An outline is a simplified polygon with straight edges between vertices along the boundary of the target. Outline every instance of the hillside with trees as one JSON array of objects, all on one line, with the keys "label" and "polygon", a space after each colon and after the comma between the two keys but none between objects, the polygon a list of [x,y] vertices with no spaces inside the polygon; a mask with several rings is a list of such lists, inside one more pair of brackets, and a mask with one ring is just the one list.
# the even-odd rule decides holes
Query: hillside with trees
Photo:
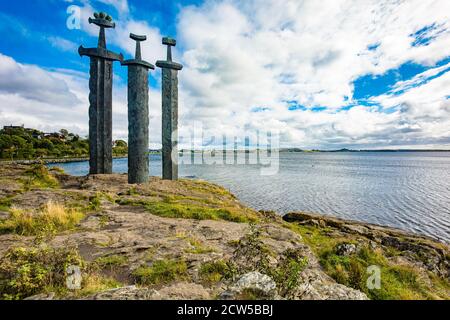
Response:
[{"label": "hillside with trees", "polygon": [[[68,132],[65,128],[57,132],[46,133],[35,129],[26,128],[23,126],[5,126],[0,132],[0,159],[7,160],[32,159],[45,158],[80,158],[89,156],[89,140],[73,133]],[[113,154],[116,156],[126,155],[128,150],[127,143],[121,139],[114,142]]]}]

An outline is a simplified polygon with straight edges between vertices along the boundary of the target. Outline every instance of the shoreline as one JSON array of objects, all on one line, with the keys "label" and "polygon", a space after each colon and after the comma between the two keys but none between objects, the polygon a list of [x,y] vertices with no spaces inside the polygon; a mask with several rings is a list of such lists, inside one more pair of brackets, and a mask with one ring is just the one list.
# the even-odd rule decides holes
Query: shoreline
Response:
[{"label": "shoreline", "polygon": [[[47,165],[50,164],[62,163],[83,162],[89,161],[89,157],[81,157],[79,158],[63,158],[41,159],[34,159],[28,160],[30,159],[12,160],[0,160],[0,164],[4,164],[8,165],[15,164],[19,164],[26,165],[43,163]],[[113,159],[121,159],[129,157],[127,156],[129,155],[124,155],[122,156],[113,156]]]},{"label": "shoreline", "polygon": [[449,243],[443,239],[439,239],[428,235],[399,228],[380,224],[376,224],[362,221],[346,219],[338,217],[316,213],[304,212],[291,212],[282,215],[283,220],[289,223],[296,223],[324,228],[329,227],[339,229],[343,232],[351,234],[373,238],[375,233],[380,232],[384,233],[384,236],[394,237],[406,239],[410,239],[414,238],[422,241],[439,243],[447,246]]},{"label": "shoreline", "polygon": [[[273,212],[287,222],[298,222],[300,221],[314,224],[319,226],[318,222],[325,222],[335,226],[338,222],[350,225],[357,225],[372,228],[381,228],[388,230],[397,234],[401,234],[405,236],[421,238],[441,243],[446,245],[450,245],[450,242],[443,238],[434,237],[424,233],[407,230],[398,227],[374,223],[358,220],[345,219],[338,216],[321,213],[297,210],[293,210],[284,214],[270,209],[263,209],[259,210],[253,207],[249,204],[245,204],[250,208],[256,211],[263,212]],[[0,165],[29,165],[42,163],[46,165],[53,164],[83,162],[89,161],[89,158],[69,158],[65,159],[26,160],[8,161],[0,160]],[[212,181],[185,176],[179,178],[193,180],[202,180],[206,182],[214,184]],[[128,155],[124,156],[116,156],[112,159],[124,159],[128,157]],[[91,176],[88,173],[87,175],[77,176],[73,176],[78,178]],[[150,176],[150,178],[157,178],[157,176]],[[237,199],[241,202],[243,201],[237,196]],[[294,219],[291,221],[287,220],[289,219]],[[294,216],[297,218],[292,218]]]},{"label": "shoreline", "polygon": [[[271,289],[257,297],[268,299],[320,300],[331,299],[359,300],[370,299],[384,300],[401,299],[450,299],[450,245],[423,236],[392,228],[306,213],[290,213],[283,216],[273,211],[257,211],[246,206],[227,190],[220,186],[203,180],[183,179],[179,181],[167,181],[153,176],[147,184],[129,185],[124,174],[72,176],[46,166],[0,165],[0,178],[3,182],[0,195],[0,281],[14,280],[17,270],[37,259],[43,264],[57,260],[51,279],[61,279],[54,288],[40,282],[30,291],[11,286],[3,293],[14,294],[15,299],[105,299],[109,300],[194,298],[207,300],[255,298],[240,286],[245,278],[262,277],[272,283]],[[87,280],[81,290],[74,292],[64,290],[64,275],[57,266],[71,256],[87,267],[84,276]],[[374,291],[367,286],[368,270],[374,266],[382,273],[382,288]],[[67,216],[63,223],[58,219],[53,222],[52,212]],[[36,239],[44,241],[37,246]]]}]

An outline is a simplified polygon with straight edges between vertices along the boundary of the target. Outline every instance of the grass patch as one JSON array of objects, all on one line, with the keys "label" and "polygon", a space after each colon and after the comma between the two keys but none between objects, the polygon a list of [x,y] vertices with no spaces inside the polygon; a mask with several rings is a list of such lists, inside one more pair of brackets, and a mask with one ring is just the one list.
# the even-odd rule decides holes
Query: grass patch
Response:
[{"label": "grass patch", "polygon": [[22,185],[23,183],[23,188],[27,191],[34,189],[50,189],[59,187],[59,183],[57,179],[50,173],[47,167],[43,164],[35,164],[25,171],[25,177],[21,179]]},{"label": "grass patch", "polygon": [[158,216],[170,218],[179,218],[201,220],[222,220],[242,223],[255,222],[258,220],[256,215],[234,207],[224,207],[218,208],[195,205],[191,203],[184,203],[167,198],[163,201],[152,201],[128,199],[121,199],[118,203],[122,205],[127,205],[142,206],[150,213]]},{"label": "grass patch", "polygon": [[232,272],[229,264],[221,259],[217,261],[213,261],[204,263],[200,266],[199,273],[201,280],[207,283],[215,283],[219,282],[223,279],[231,278]]},{"label": "grass patch", "polygon": [[112,269],[126,265],[128,261],[128,257],[121,255],[111,255],[109,256],[101,257],[96,259],[95,262],[100,268],[105,269]]},{"label": "grass patch", "polygon": [[[333,238],[327,235],[327,230],[314,226],[290,224],[289,228],[301,234],[306,243],[309,244],[318,257],[319,261],[325,272],[338,282],[345,285],[361,291],[367,294],[369,298],[379,300],[433,299],[449,299],[450,286],[448,282],[434,275],[429,272],[421,273],[416,269],[406,265],[400,265],[390,262],[387,257],[400,255],[399,250],[377,248],[373,249],[367,245],[362,245],[355,254],[344,256],[337,254],[337,246],[342,243],[348,243],[354,239],[350,238]],[[368,289],[367,281],[371,274],[366,268],[373,265],[378,266],[381,271],[381,289]]]},{"label": "grass patch", "polygon": [[87,206],[84,207],[84,211],[91,212],[96,212],[101,211],[102,207],[101,208],[102,200],[110,201],[109,202],[114,204],[116,200],[114,196],[112,194],[104,192],[96,192],[95,195],[89,197]]},{"label": "grass patch", "polygon": [[50,170],[49,168],[50,172],[55,172],[59,174],[64,174],[65,172],[63,168],[57,166],[53,166],[55,167],[51,167]]},{"label": "grass patch", "polygon": [[166,260],[157,260],[150,266],[145,265],[138,268],[132,273],[135,278],[137,283],[143,285],[151,285],[166,284],[172,282],[176,280],[181,280],[187,278],[187,266],[184,260],[164,259]]},{"label": "grass patch", "polygon": [[199,240],[195,238],[191,237],[187,239],[189,240],[188,241],[191,246],[191,248],[186,249],[185,252],[187,253],[198,254],[202,254],[214,252],[214,249],[206,246]]},{"label": "grass patch", "polygon": [[4,211],[8,212],[12,206],[14,196],[8,196],[0,199],[0,211]]},{"label": "grass patch", "polygon": [[67,230],[74,229],[79,222],[84,218],[84,214],[74,209],[68,209],[63,205],[49,201],[40,211],[36,212],[27,211],[16,208],[11,208],[10,213],[10,217],[4,221],[0,221],[0,233],[14,233],[27,236],[34,235],[46,235],[53,234]]},{"label": "grass patch", "polygon": [[83,280],[81,289],[74,292],[73,295],[76,297],[82,297],[90,295],[107,290],[123,287],[122,283],[111,277],[106,277],[102,275],[97,274],[93,274],[83,279]]},{"label": "grass patch", "polygon": [[244,215],[233,208],[217,208],[203,207],[190,204],[159,202],[150,202],[145,205],[146,210],[153,214],[164,217],[173,218],[179,218],[201,220],[223,220],[242,223],[256,221],[253,217]]}]

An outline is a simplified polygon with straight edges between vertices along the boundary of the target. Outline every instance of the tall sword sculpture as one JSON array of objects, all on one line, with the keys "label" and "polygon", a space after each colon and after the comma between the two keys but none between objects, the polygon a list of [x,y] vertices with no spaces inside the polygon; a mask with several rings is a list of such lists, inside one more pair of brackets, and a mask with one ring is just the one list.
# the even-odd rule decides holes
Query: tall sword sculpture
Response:
[{"label": "tall sword sculpture", "polygon": [[90,74],[89,87],[90,91],[89,98],[90,105],[89,110],[89,132],[90,154],[90,174],[108,174],[112,173],[112,83],[113,75],[112,66],[114,61],[123,61],[123,56],[106,49],[106,44],[105,29],[110,28],[115,28],[115,23],[113,23],[111,17],[103,13],[94,14],[95,19],[89,18],[89,23],[94,24],[100,27],[98,43],[97,48],[85,48],[81,45],[78,51],[81,56],[86,56],[90,57]]},{"label": "tall sword sculpture", "polygon": [[178,115],[178,71],[184,67],[180,64],[172,61],[172,54],[171,47],[176,45],[176,41],[177,40],[165,37],[162,41],[163,45],[167,45],[167,61],[157,61],[155,65],[162,69],[162,153],[163,179],[168,180],[178,180]]},{"label": "tall sword sculpture", "polygon": [[134,34],[130,34],[130,38],[136,41],[136,48],[135,59],[123,61],[121,64],[128,67],[128,159],[128,180],[130,184],[144,183],[148,181],[149,177],[149,161],[148,157],[149,145],[149,98],[148,75],[149,69],[155,69],[154,65],[142,60],[140,42],[147,40],[146,36],[139,36]]}]

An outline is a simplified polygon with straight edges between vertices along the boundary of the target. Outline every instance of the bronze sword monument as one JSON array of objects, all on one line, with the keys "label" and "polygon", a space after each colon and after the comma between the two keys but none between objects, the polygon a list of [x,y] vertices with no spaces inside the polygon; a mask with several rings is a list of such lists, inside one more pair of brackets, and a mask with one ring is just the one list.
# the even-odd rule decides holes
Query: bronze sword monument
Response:
[{"label": "bronze sword monument", "polygon": [[149,70],[156,68],[151,64],[142,60],[140,41],[146,41],[146,36],[139,36],[134,34],[130,34],[130,38],[136,41],[136,48],[135,59],[123,61],[121,64],[128,67],[128,183],[133,184],[144,183],[148,181],[149,177],[149,159],[148,155],[149,147],[149,97],[148,74]]},{"label": "bronze sword monument", "polygon": [[90,104],[89,111],[90,174],[108,174],[112,173],[112,90],[113,68],[113,61],[123,61],[123,55],[107,50],[106,45],[105,29],[110,28],[115,28],[115,23],[113,23],[111,17],[103,13],[94,14],[95,19],[89,18],[89,23],[94,24],[100,27],[98,43],[97,48],[85,48],[81,45],[78,51],[81,56],[86,56],[90,57],[90,73],[89,88],[90,90],[89,99]]},{"label": "bronze sword monument", "polygon": [[172,54],[171,47],[176,45],[176,40],[166,37],[162,41],[163,45],[167,45],[167,61],[157,61],[155,65],[162,69],[162,175],[164,180],[178,180],[178,115],[178,71],[184,67],[180,64],[172,61]]}]

